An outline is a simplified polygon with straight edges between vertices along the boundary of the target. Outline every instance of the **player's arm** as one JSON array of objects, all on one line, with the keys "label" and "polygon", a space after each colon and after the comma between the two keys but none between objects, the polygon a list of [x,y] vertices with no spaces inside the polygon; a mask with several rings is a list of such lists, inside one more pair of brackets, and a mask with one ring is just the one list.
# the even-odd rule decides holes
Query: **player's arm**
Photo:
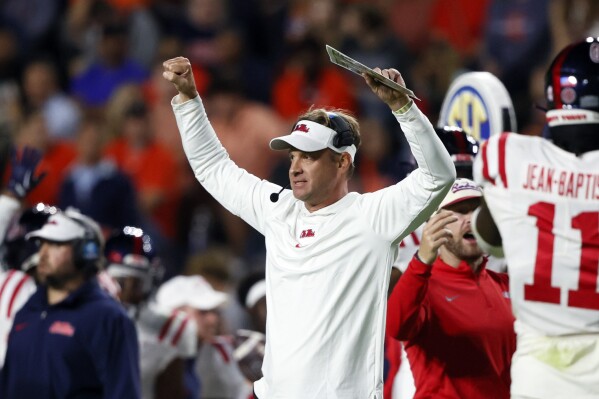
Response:
[{"label": "player's arm", "polygon": [[429,303],[427,299],[429,282],[432,272],[433,264],[437,257],[437,253],[440,246],[446,243],[451,236],[451,232],[445,228],[447,224],[457,221],[452,212],[443,210],[432,217],[424,228],[421,242],[418,251],[399,280],[388,301],[386,331],[388,335],[399,340],[408,340],[416,336],[427,322],[430,314]]},{"label": "player's arm", "polygon": [[[455,167],[449,155],[430,122],[409,97],[378,82],[366,75],[365,80],[373,92],[389,106],[401,127],[417,164],[418,168],[407,177],[395,185],[368,195],[365,210],[373,221],[373,230],[384,238],[396,242],[423,223],[435,211],[455,180],[456,174]],[[375,67],[377,72],[401,85],[405,84],[400,73],[394,69],[381,70]]]},{"label": "player's arm", "polygon": [[504,256],[502,245],[502,238],[484,198],[482,198],[480,206],[475,211],[472,216],[471,223],[471,228],[479,246],[488,254],[498,257],[503,258]]},{"label": "player's arm", "polygon": [[[501,153],[505,154],[505,147],[508,134],[491,136],[488,140],[482,143],[481,150],[474,160],[473,167],[473,173],[474,181],[482,187],[483,191],[494,188],[493,186],[504,184],[502,180],[502,174],[500,171],[501,158],[499,147],[503,145],[504,149]],[[471,224],[473,232],[480,247],[488,254],[499,257],[503,257],[502,240],[500,233],[483,196],[481,204],[472,215]]]},{"label": "player's arm", "polygon": [[184,383],[184,360],[180,358],[174,358],[169,364],[157,377],[155,381],[154,391],[155,393],[154,399],[185,399],[186,393]]},{"label": "player's arm", "polygon": [[17,214],[21,206],[24,202],[26,195],[38,185],[45,176],[45,173],[35,173],[37,167],[41,160],[42,156],[41,152],[34,148],[25,146],[19,154],[15,147],[11,148],[10,176],[8,182],[7,187],[0,192],[0,242],[3,242],[11,219]]},{"label": "player's arm", "polygon": [[11,221],[14,216],[19,212],[20,206],[20,201],[10,194],[11,193],[4,192],[0,194],[0,243],[5,241],[4,240]]}]

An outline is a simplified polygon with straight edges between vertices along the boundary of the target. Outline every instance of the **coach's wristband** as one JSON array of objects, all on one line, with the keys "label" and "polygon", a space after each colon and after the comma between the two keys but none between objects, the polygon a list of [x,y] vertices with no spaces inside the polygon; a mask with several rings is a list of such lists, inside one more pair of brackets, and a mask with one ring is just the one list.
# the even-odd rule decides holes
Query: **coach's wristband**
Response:
[{"label": "coach's wristband", "polygon": [[401,115],[406,113],[410,108],[413,103],[414,102],[410,99],[408,103],[401,107],[400,109],[393,111],[392,112],[397,115]]}]

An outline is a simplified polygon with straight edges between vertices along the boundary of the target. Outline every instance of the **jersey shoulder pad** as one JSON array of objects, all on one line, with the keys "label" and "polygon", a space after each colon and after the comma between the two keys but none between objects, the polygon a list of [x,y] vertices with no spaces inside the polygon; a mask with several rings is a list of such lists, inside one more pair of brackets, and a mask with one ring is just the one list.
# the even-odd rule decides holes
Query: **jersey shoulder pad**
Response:
[{"label": "jersey shoulder pad", "polygon": [[35,283],[29,275],[19,270],[11,270],[0,273],[0,320],[12,320],[15,314],[27,301],[31,295],[35,292],[37,288]]},{"label": "jersey shoulder pad", "polygon": [[514,144],[518,144],[520,137],[514,133],[503,133],[501,134],[492,136],[487,140],[482,143],[480,151],[476,157],[473,166],[473,174],[475,182],[483,187],[490,184],[498,186],[508,187],[507,168],[506,157],[509,152],[514,150],[509,148],[509,146],[514,147]]},{"label": "jersey shoulder pad", "polygon": [[234,341],[234,337],[222,335],[223,336],[218,336],[214,337],[211,343],[212,347],[216,350],[221,361],[225,363],[229,363],[233,358]]},{"label": "jersey shoulder pad", "polygon": [[159,328],[157,332],[158,335],[157,340],[163,344],[177,348],[177,351],[185,358],[194,356],[197,350],[197,329],[196,324],[186,312],[176,310],[168,315],[162,315],[162,323],[159,324]]}]

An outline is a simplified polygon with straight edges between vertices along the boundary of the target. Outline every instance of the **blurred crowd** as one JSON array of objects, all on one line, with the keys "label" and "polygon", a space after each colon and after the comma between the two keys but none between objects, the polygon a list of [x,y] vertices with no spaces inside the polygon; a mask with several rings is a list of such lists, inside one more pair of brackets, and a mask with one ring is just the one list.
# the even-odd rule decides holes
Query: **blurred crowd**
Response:
[{"label": "blurred crowd", "polygon": [[10,168],[7,155],[11,147],[33,147],[43,154],[38,169],[46,173],[40,184],[25,199],[24,209],[42,203],[62,209],[73,207],[97,221],[107,237],[112,230],[135,225],[151,235],[164,267],[163,280],[179,275],[201,275],[214,289],[243,297],[226,305],[217,335],[252,327],[243,305],[257,303],[255,297],[248,302],[248,281],[264,271],[264,238],[221,206],[196,181],[183,152],[170,102],[176,91],[162,76],[162,61],[179,55],[190,58],[197,86],[218,137],[235,163],[258,177],[283,185],[288,182],[286,155],[268,151],[268,140],[290,131],[296,116],[312,106],[347,109],[359,117],[363,144],[356,160],[356,172],[350,190],[364,193],[377,190],[404,178],[415,166],[409,150],[388,107],[374,96],[360,78],[329,62],[325,43],[371,67],[397,68],[421,101],[417,104],[434,124],[451,81],[465,71],[490,71],[504,83],[514,103],[519,133],[541,136],[546,115],[535,107],[544,105],[543,76],[555,54],[568,43],[589,36],[599,36],[599,2],[591,0],[52,0],[5,0],[0,3],[0,160],[0,171],[7,182]]},{"label": "blurred crowd", "polygon": [[507,88],[513,100],[520,133],[540,135],[544,116],[533,106],[543,98],[542,74],[557,48],[587,35],[599,36],[599,4],[586,0],[428,0],[424,1],[278,0],[5,0],[0,7],[0,122],[2,142],[33,146],[43,152],[42,168],[50,172],[40,187],[26,199],[31,204],[42,202],[62,207],[75,206],[107,228],[137,224],[154,235],[168,264],[167,277],[183,272],[188,257],[218,245],[251,267],[260,268],[264,252],[262,240],[237,218],[229,215],[196,184],[183,154],[170,104],[174,91],[161,77],[162,61],[177,55],[187,56],[195,67],[195,78],[221,142],[237,164],[256,175],[282,184],[287,180],[285,156],[261,156],[270,138],[289,130],[295,116],[312,105],[346,108],[360,117],[365,144],[358,158],[354,191],[371,192],[403,177],[411,168],[411,156],[384,104],[380,104],[358,77],[329,62],[324,46],[328,44],[369,66],[395,67],[404,72],[406,84],[423,100],[418,105],[434,122],[450,82],[463,71],[486,70],[495,74]]}]

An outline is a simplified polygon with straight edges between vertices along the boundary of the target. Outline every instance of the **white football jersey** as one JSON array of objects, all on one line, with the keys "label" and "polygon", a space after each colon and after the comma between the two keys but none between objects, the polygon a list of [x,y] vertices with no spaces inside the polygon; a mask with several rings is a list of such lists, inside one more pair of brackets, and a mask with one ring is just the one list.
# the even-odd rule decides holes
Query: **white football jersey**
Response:
[{"label": "white football jersey", "polygon": [[150,399],[154,398],[154,387],[156,378],[175,358],[193,358],[197,352],[197,325],[184,311],[175,311],[170,314],[163,313],[151,305],[147,305],[142,308],[136,321],[140,351],[140,370],[142,386],[142,399]]},{"label": "white football jersey", "polygon": [[102,270],[98,272],[96,277],[99,285],[106,293],[114,299],[118,301],[120,296],[121,288],[117,280],[110,276],[106,270]]},{"label": "white football jersey", "polygon": [[15,314],[26,302],[29,298],[36,290],[36,285],[34,281],[30,276],[23,272],[18,270],[0,271],[0,369],[3,365],[7,347],[8,335],[12,327]]},{"label": "white football jersey", "polygon": [[393,267],[397,268],[403,273],[404,273],[413,257],[419,248],[420,242],[422,235],[424,224],[417,228],[413,231],[400,242],[398,254],[395,263],[394,261]]},{"label": "white football jersey", "polygon": [[558,335],[599,332],[599,297],[598,280],[599,258],[599,151],[590,152],[578,157],[541,138],[508,133],[492,137],[484,143],[474,165],[474,178],[484,189],[485,199],[501,234],[510,278],[510,294],[516,319],[544,335]]},{"label": "white football jersey", "polygon": [[195,370],[201,381],[202,385],[202,398],[213,399],[246,399],[252,395],[252,385],[243,375],[234,356],[234,352],[233,337],[227,336],[216,336],[211,342],[203,344],[198,355],[195,366]]}]

